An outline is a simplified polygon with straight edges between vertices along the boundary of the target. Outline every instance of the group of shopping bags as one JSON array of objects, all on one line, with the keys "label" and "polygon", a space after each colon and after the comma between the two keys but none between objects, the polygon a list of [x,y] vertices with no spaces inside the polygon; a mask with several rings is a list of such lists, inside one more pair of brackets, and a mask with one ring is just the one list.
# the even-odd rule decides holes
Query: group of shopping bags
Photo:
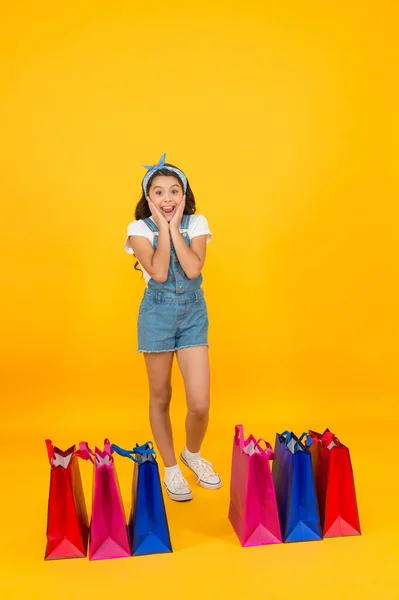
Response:
[{"label": "group of shopping bags", "polygon": [[[235,427],[231,473],[229,519],[242,546],[248,546],[316,540],[328,537],[361,535],[353,473],[349,450],[328,428],[323,434],[310,430],[299,437],[288,431],[276,435],[275,448],[263,439],[256,440],[252,434],[245,440],[242,424]],[[48,506],[46,560],[85,557],[88,551],[90,560],[125,557],[139,555],[172,552],[171,541],[155,451],[151,441],[126,451],[105,439],[103,451],[96,447],[93,452],[85,441],[62,452],[46,439],[47,450],[51,468]],[[131,510],[127,525],[114,462],[114,454],[131,459],[134,463]],[[93,495],[91,520],[89,524],[79,465],[81,458],[93,464]]]},{"label": "group of shopping bags", "polygon": [[242,424],[235,427],[231,476],[229,518],[242,546],[248,546],[316,540],[329,537],[361,535],[353,473],[349,450],[336,436],[327,429],[321,434],[310,430],[299,437],[288,431],[276,435],[274,451],[269,443],[261,439],[256,440],[251,434],[245,441]]},{"label": "group of shopping bags", "polygon": [[[89,546],[89,560],[127,557],[138,555],[172,552],[169,530],[159,475],[159,470],[153,445],[150,441],[141,446],[136,445],[132,450],[124,450],[105,439],[103,450],[96,448],[92,451],[86,442],[81,442],[77,450],[74,445],[64,451],[52,445],[51,440],[46,440],[47,450],[51,468],[47,524],[47,542],[45,560],[85,557]],[[134,462],[134,469],[132,487],[132,506],[127,526],[114,461],[114,453],[129,458]],[[89,461],[93,464],[93,496],[91,522],[89,524],[79,465],[80,458]]]}]

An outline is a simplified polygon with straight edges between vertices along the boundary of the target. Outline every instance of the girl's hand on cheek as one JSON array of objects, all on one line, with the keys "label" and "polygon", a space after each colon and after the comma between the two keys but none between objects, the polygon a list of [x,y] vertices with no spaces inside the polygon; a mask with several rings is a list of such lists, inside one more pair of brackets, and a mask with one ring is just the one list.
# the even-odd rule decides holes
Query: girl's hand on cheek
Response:
[{"label": "girl's hand on cheek", "polygon": [[159,229],[162,229],[169,226],[164,216],[161,212],[151,200],[148,196],[147,199],[151,213],[153,217],[156,224],[158,225]]},{"label": "girl's hand on cheek", "polygon": [[175,230],[179,230],[179,229],[184,212],[186,199],[186,196],[184,195],[182,200],[180,204],[177,208],[175,213],[170,222],[170,227]]}]

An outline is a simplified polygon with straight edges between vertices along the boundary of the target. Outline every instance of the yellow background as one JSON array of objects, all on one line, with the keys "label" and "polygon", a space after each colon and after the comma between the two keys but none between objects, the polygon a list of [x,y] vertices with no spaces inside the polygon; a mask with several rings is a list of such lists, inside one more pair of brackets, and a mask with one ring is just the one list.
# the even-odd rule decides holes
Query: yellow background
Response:
[{"label": "yellow background", "polygon": [[[397,453],[394,444],[398,415],[398,179],[398,7],[392,1],[284,2],[159,2],[17,2],[2,7],[0,124],[2,293],[1,298],[2,463],[1,598],[61,599],[110,595],[121,599],[144,593],[173,599],[177,595],[223,598],[255,594],[270,598],[316,592],[342,598],[392,598],[398,593]],[[121,445],[145,441],[150,435],[147,420],[147,385],[142,356],[135,355],[137,310],[144,284],[122,246],[140,194],[142,163],[155,163],[163,152],[188,174],[200,212],[207,217],[213,234],[204,271],[204,287],[209,307],[212,375],[212,425],[204,450],[223,475],[225,487],[214,495],[197,489],[195,501],[185,506],[167,503],[175,555],[96,563],[80,561],[43,562],[48,474],[43,438],[65,447],[84,438],[99,445],[106,435]],[[238,422],[273,442],[276,430],[330,427],[351,447],[364,536],[305,544],[241,550],[226,519],[232,428]],[[179,375],[175,372],[173,413],[178,449],[183,442],[184,393]],[[126,513],[129,509],[130,465],[117,461]],[[81,465],[90,508],[90,468]]]}]

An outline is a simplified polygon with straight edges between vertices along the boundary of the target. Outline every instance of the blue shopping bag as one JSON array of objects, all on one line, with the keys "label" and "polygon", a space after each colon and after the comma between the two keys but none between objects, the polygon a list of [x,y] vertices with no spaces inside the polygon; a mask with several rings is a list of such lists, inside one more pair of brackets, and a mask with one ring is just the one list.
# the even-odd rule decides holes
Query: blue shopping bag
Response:
[{"label": "blue shopping bag", "polygon": [[277,434],[274,450],[276,457],[273,463],[272,473],[275,489],[282,535],[284,542],[292,542],[316,540],[322,539],[316,492],[313,474],[311,453],[308,449],[312,442],[311,437],[304,433],[299,439],[291,432],[286,431],[281,434]]},{"label": "blue shopping bag", "polygon": [[132,556],[141,555],[172,552],[169,530],[164,501],[162,492],[158,465],[152,442],[148,442],[141,446],[136,445],[132,450],[125,450],[113,444],[111,447],[114,452],[122,456],[129,458],[134,461],[134,471],[132,489],[132,504],[128,527],[130,545]]}]

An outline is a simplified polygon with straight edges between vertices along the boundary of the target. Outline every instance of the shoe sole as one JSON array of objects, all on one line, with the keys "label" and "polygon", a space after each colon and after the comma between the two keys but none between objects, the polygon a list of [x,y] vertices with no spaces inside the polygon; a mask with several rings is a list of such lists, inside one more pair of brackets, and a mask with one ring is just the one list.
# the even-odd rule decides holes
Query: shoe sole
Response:
[{"label": "shoe sole", "polygon": [[[200,486],[206,489],[210,489],[214,490],[219,489],[222,485],[222,481],[219,476],[219,482],[215,484],[211,484],[204,482],[200,480],[198,482]],[[180,459],[187,468],[188,468],[198,477],[194,470],[193,470],[185,459],[183,455],[181,453],[180,458]]]},{"label": "shoe sole", "polygon": [[193,499],[193,495],[191,491],[189,494],[181,495],[175,494],[171,492],[170,492],[165,483],[164,482],[164,487],[169,498],[175,501],[180,502],[185,502],[189,501]]}]

